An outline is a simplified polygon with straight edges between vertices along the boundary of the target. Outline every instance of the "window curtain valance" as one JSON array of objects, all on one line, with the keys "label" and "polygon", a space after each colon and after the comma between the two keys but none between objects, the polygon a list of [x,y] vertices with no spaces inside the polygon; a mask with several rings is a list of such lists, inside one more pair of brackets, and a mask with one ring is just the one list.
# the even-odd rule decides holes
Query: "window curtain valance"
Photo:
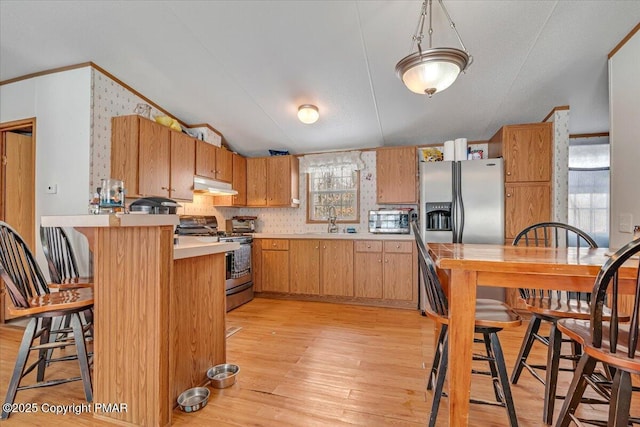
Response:
[{"label": "window curtain valance", "polygon": [[365,166],[364,162],[361,158],[361,151],[349,151],[351,152],[328,153],[314,154],[302,156],[299,160],[300,172],[305,173],[323,172],[332,167],[347,167],[354,171],[363,170]]}]

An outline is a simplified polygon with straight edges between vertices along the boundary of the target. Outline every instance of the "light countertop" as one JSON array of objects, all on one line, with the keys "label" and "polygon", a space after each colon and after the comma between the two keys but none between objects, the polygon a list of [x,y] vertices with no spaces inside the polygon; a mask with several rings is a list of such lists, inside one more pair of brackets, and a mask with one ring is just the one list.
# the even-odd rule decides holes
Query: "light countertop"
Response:
[{"label": "light countertop", "polygon": [[352,240],[391,240],[395,241],[414,240],[413,234],[384,234],[362,233],[340,233],[312,232],[310,233],[254,233],[253,237],[257,239],[329,239]]},{"label": "light countertop", "polygon": [[222,253],[235,250],[240,248],[240,244],[237,242],[214,242],[211,238],[191,236],[180,236],[178,245],[174,245],[174,260],[194,257]]}]

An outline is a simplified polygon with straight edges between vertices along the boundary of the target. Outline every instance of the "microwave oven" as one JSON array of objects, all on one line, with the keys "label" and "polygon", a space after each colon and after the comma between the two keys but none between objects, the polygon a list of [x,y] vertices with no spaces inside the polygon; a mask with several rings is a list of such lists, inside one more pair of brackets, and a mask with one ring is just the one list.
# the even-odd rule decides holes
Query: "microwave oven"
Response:
[{"label": "microwave oven", "polygon": [[411,213],[411,209],[393,210],[373,210],[369,211],[369,233],[409,234],[409,225]]}]

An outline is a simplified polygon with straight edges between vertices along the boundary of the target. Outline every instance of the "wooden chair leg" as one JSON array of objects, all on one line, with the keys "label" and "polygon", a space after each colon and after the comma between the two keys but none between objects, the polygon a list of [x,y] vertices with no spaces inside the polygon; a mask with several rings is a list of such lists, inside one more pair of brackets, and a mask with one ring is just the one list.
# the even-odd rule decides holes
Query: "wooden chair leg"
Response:
[{"label": "wooden chair leg", "polygon": [[555,322],[552,322],[550,327],[549,342],[547,357],[547,362],[545,386],[544,406],[543,413],[543,421],[549,426],[553,421],[553,417],[557,386],[557,379],[558,375],[562,341],[562,334],[558,329]]},{"label": "wooden chair leg", "polygon": [[611,393],[611,400],[609,409],[608,426],[615,427],[627,427],[629,424],[631,405],[632,387],[631,374],[618,368],[613,380]]},{"label": "wooden chair leg", "polygon": [[517,427],[518,423],[513,400],[510,388],[509,378],[506,369],[506,365],[503,352],[499,341],[497,333],[491,333],[490,336],[491,346],[495,360],[495,364],[498,372],[498,377],[504,398],[505,406],[508,414],[510,426],[513,427]]},{"label": "wooden chair leg", "polygon": [[[12,376],[9,385],[4,403],[13,404],[27,361],[32,343],[34,339],[39,319],[31,318],[25,329]],[[4,406],[1,414],[0,419],[7,419],[11,413],[4,410]]]},{"label": "wooden chair leg", "polygon": [[587,353],[583,353],[579,361],[571,383],[566,395],[567,397],[564,401],[559,417],[555,425],[557,427],[567,427],[570,425],[572,418],[571,418],[581,401],[587,384],[585,377],[585,375],[591,375],[595,369],[596,359],[591,358]]},{"label": "wooden chair leg", "polygon": [[70,315],[71,317],[71,326],[73,331],[79,365],[80,365],[80,371],[82,380],[84,387],[85,395],[87,402],[92,402],[92,386],[87,354],[84,332],[82,323],[80,319],[79,313],[74,313]]},{"label": "wooden chair leg", "polygon": [[439,407],[441,399],[448,366],[448,334],[445,334],[443,341],[442,352],[440,361],[437,372],[436,385],[434,392],[429,421],[429,427],[435,427]]},{"label": "wooden chair leg", "polygon": [[434,382],[438,372],[438,367],[442,353],[444,339],[446,335],[447,331],[447,325],[442,324],[440,328],[440,331],[437,344],[436,345],[436,349],[429,376],[427,384],[427,390],[432,390]]},{"label": "wooden chair leg", "polygon": [[516,364],[512,372],[511,379],[511,384],[516,384],[521,374],[522,370],[531,350],[533,344],[535,340],[535,336],[538,332],[541,324],[541,318],[533,315],[530,321],[518,355],[516,360]]},{"label": "wooden chair leg", "polygon": [[491,374],[493,388],[496,401],[500,402],[504,402],[503,396],[501,390],[500,382],[496,365],[495,355],[492,349],[490,333],[483,333],[483,340],[485,347],[486,353]]}]

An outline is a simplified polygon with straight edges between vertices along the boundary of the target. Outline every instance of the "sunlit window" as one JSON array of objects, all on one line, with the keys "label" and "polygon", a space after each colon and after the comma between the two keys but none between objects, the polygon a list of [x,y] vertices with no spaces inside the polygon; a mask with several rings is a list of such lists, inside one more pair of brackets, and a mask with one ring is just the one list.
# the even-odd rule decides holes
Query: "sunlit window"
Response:
[{"label": "sunlit window", "polygon": [[609,247],[609,191],[610,172],[609,143],[591,144],[585,144],[569,145],[569,179],[568,222],[590,234],[601,247]]},{"label": "sunlit window", "polygon": [[348,166],[328,166],[319,170],[308,173],[308,222],[326,222],[330,214],[331,206],[335,208],[336,217],[339,222],[359,222],[359,172]]}]

